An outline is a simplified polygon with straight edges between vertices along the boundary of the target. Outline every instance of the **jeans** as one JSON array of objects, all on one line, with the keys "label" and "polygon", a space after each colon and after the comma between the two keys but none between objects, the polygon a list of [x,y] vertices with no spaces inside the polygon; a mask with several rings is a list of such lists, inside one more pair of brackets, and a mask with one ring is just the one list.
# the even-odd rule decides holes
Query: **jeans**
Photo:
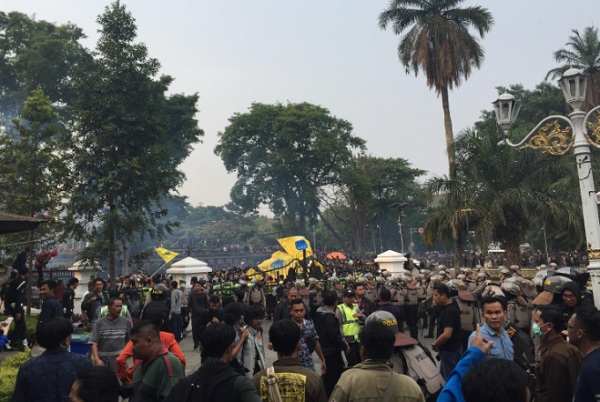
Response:
[{"label": "jeans", "polygon": [[461,357],[461,351],[439,351],[438,354],[440,358],[440,373],[445,380],[447,380],[450,374],[455,367],[458,363]]},{"label": "jeans", "polygon": [[171,316],[171,322],[174,335],[177,342],[180,342],[182,337],[182,316],[179,312],[179,314],[173,313]]}]

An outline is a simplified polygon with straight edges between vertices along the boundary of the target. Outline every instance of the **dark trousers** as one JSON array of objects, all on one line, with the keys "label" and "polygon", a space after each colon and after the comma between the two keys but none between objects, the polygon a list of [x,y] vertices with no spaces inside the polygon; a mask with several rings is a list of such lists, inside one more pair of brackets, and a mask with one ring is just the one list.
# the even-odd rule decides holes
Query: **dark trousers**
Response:
[{"label": "dark trousers", "polygon": [[349,343],[349,347],[350,349],[349,353],[346,354],[347,364],[348,362],[348,367],[351,367],[361,362],[360,355],[360,346],[359,342],[352,342],[354,343]]},{"label": "dark trousers", "polygon": [[326,372],[322,377],[328,399],[342,374],[344,370],[344,363],[340,352],[328,355],[324,355],[327,367]]},{"label": "dark trousers", "polygon": [[429,316],[429,322],[428,335],[430,336],[434,336],[435,324],[437,320],[439,313],[440,312],[436,309],[432,309],[428,312]]},{"label": "dark trousers", "polygon": [[199,344],[200,336],[200,328],[202,317],[202,315],[197,314],[199,315],[192,315],[191,319],[192,323],[192,333],[193,337],[194,345],[195,346]]},{"label": "dark trousers", "polygon": [[182,318],[181,314],[172,314],[171,321],[171,327],[173,331],[173,333],[177,342],[180,342],[182,338]]},{"label": "dark trousers", "polygon": [[418,308],[417,305],[405,305],[405,311],[406,321],[410,331],[410,336],[415,339],[418,339],[418,328],[417,324],[418,320],[417,313]]},{"label": "dark trousers", "polygon": [[[24,316],[24,309],[14,309],[16,310],[11,309],[11,316],[13,317],[15,326],[14,330],[10,332],[9,336],[11,340],[16,341],[22,342],[22,341],[27,339],[27,331],[26,324]],[[20,318],[21,319],[17,320],[16,315],[20,313]]]}]

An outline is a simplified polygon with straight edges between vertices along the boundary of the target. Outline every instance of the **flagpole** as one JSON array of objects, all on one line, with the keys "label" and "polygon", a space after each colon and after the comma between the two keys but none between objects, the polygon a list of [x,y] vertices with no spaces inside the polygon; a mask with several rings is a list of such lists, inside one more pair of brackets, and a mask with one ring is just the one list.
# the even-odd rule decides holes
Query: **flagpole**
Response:
[{"label": "flagpole", "polygon": [[151,275],[149,276],[152,277],[159,271],[166,266],[169,262],[164,263],[161,267],[160,267]]}]

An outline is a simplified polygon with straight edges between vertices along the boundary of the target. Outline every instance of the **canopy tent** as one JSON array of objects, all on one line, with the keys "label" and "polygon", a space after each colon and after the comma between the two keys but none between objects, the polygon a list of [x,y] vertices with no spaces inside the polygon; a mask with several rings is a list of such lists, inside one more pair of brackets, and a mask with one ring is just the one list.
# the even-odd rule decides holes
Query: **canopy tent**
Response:
[{"label": "canopy tent", "polygon": [[6,234],[37,229],[40,223],[45,222],[45,220],[40,219],[31,217],[7,213],[5,212],[0,212],[0,234]]}]

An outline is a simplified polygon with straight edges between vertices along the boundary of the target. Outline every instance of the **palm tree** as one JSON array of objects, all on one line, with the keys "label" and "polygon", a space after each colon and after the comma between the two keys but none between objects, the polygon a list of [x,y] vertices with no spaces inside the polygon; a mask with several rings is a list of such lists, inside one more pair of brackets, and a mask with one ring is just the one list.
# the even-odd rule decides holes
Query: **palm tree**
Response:
[{"label": "palm tree", "polygon": [[546,76],[546,80],[550,77],[555,78],[561,77],[564,72],[572,67],[577,68],[588,74],[588,80],[586,92],[586,100],[582,108],[584,110],[588,110],[600,104],[600,41],[597,28],[591,26],[584,29],[583,35],[580,35],[579,31],[574,29],[566,44],[567,48],[560,49],[554,53],[555,61],[565,63],[563,66],[550,70]]},{"label": "palm tree", "polygon": [[450,180],[456,180],[455,159],[452,146],[454,141],[452,123],[449,106],[448,90],[460,85],[462,79],[468,79],[474,66],[479,68],[483,60],[484,52],[477,39],[468,30],[472,26],[482,38],[490,29],[494,20],[488,10],[479,6],[460,8],[455,7],[464,0],[393,0],[388,8],[379,15],[379,26],[386,30],[388,23],[392,24],[395,34],[400,35],[404,30],[409,30],[402,38],[398,48],[399,57],[407,72],[414,71],[415,76],[421,69],[426,77],[428,86],[435,89],[438,95],[442,95],[442,102],[448,158]]},{"label": "palm tree", "polygon": [[433,179],[427,184],[431,193],[443,191],[446,195],[441,208],[432,213],[425,226],[426,240],[430,243],[437,238],[448,239],[450,234],[459,238],[467,227],[475,232],[475,238],[480,248],[484,251],[491,242],[499,242],[503,244],[509,264],[519,263],[519,246],[543,226],[557,229],[552,232],[567,231],[573,238],[584,244],[584,232],[581,222],[581,208],[577,199],[573,194],[577,192],[577,180],[573,164],[565,158],[559,158],[530,150],[519,150],[499,145],[502,135],[493,119],[478,124],[478,130],[468,130],[460,134],[455,143],[458,166],[458,181],[446,181],[442,178]]}]

